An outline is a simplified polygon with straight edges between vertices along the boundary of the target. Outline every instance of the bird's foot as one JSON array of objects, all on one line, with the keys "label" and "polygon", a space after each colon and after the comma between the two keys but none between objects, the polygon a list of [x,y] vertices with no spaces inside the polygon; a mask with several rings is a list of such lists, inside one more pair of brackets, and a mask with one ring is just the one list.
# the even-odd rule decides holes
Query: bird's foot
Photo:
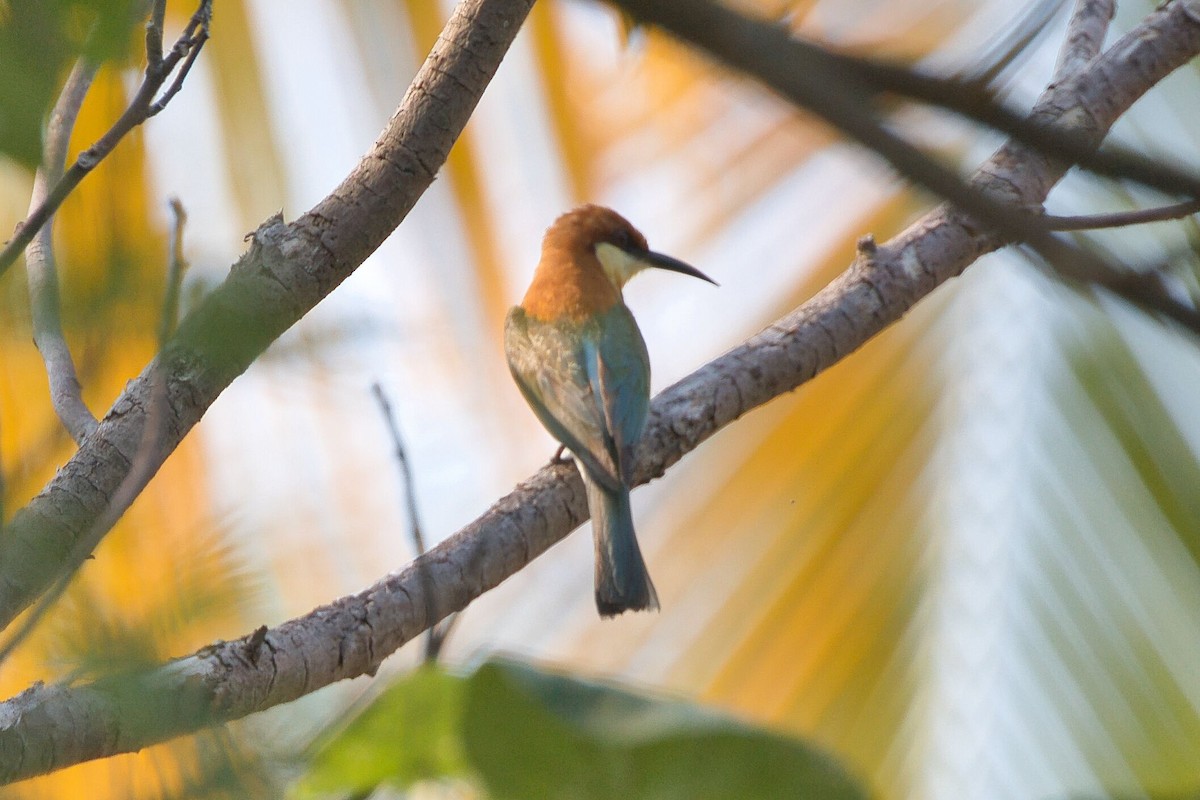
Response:
[{"label": "bird's foot", "polygon": [[558,466],[570,462],[572,459],[566,456],[565,457],[566,445],[560,445],[551,458],[549,464],[552,466]]}]

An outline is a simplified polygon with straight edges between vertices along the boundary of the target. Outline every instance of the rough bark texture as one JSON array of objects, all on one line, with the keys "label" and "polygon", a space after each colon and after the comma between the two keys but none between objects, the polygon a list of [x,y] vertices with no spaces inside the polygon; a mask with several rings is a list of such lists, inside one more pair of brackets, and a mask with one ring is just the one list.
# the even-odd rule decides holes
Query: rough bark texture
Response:
[{"label": "rough bark texture", "polygon": [[[434,178],[529,10],[534,0],[463,0],[382,135],[356,168],[331,195],[291,225],[273,217],[255,233],[251,248],[232,269],[227,279],[182,325],[161,359],[168,386],[169,405],[161,447],[151,455],[156,470],[222,391],[275,339],[353,272],[395,228]],[[124,480],[142,445],[150,397],[151,364],[128,386],[101,423],[40,494],[14,516],[0,538],[0,627],[7,626],[55,577]]]},{"label": "rough bark texture", "polygon": [[[435,622],[506,579],[577,526],[587,517],[585,495],[573,465],[547,466],[494,505],[487,513],[405,569],[365,590],[269,630],[262,629],[238,641],[217,644],[146,674],[75,687],[34,687],[0,706],[0,778],[13,780],[91,758],[131,751],[213,722],[237,718],[291,700],[327,684],[373,671],[384,658]],[[996,238],[956,212],[940,207],[885,245],[867,246],[844,274],[799,309],[656,397],[639,453],[641,481],[657,476],[726,424],[828,368],[896,320],[932,290],[999,245]],[[370,219],[378,213],[397,220],[411,203],[379,187],[411,175],[420,186],[431,176],[432,157],[380,145],[332,197],[294,225],[268,224],[229,280],[251,292],[252,301],[230,290],[206,314],[206,325],[194,322],[171,359],[173,424],[170,441],[176,442],[218,392],[262,346],[339,281],[393,226]],[[1083,69],[1046,90],[1034,113],[1096,141],[1141,94],[1200,51],[1200,0],[1176,0],[1157,9],[1144,23]],[[145,391],[136,383],[105,421],[102,434],[86,441],[69,476],[55,481],[30,513],[66,539],[101,507],[138,434]],[[980,171],[974,181],[995,196],[1022,203],[1040,203],[1064,170],[1021,148],[1006,144]],[[230,340],[213,318],[253,331],[254,345],[238,349],[236,358],[223,358]],[[1,554],[6,570],[29,553],[6,544]],[[88,479],[88,467],[117,471],[101,483]],[[361,218],[361,228],[336,223],[346,212]],[[416,88],[404,104],[422,101],[431,90]],[[515,26],[518,12],[503,17]]]}]

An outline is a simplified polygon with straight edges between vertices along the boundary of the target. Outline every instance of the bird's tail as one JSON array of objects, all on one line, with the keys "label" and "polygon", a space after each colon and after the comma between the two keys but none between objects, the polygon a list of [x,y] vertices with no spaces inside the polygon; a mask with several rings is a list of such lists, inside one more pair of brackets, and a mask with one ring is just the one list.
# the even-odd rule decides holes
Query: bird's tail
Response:
[{"label": "bird's tail", "polygon": [[602,617],[611,617],[629,610],[658,610],[659,602],[638,545],[633,525],[629,489],[623,486],[614,491],[601,486],[584,473],[584,477],[593,527],[595,550],[595,597],[598,610]]}]

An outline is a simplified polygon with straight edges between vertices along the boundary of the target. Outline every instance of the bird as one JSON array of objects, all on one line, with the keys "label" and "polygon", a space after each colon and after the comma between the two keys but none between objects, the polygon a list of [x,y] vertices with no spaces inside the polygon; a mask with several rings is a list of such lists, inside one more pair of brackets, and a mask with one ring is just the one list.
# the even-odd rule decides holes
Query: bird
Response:
[{"label": "bird", "polygon": [[544,234],[540,259],[526,294],[507,314],[504,332],[504,351],[516,385],[540,422],[572,455],[585,485],[595,545],[595,603],[602,619],[631,610],[659,610],[659,601],[636,539],[629,494],[635,471],[635,449],[645,426],[649,405],[650,365],[645,341],[623,297],[622,288],[636,274],[650,267],[677,272],[717,284],[710,277],[684,262],[650,250],[644,236],[615,210],[597,205],[584,205],[559,216]]}]

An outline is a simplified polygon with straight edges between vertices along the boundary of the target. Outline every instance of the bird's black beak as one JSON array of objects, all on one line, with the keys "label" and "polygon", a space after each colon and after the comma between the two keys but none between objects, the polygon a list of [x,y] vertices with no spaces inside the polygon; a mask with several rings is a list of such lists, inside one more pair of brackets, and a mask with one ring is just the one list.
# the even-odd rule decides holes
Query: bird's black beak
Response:
[{"label": "bird's black beak", "polygon": [[676,272],[691,276],[708,282],[716,286],[717,282],[697,269],[686,263],[666,255],[646,250],[635,250],[630,253],[648,266]]}]

